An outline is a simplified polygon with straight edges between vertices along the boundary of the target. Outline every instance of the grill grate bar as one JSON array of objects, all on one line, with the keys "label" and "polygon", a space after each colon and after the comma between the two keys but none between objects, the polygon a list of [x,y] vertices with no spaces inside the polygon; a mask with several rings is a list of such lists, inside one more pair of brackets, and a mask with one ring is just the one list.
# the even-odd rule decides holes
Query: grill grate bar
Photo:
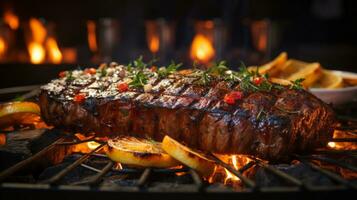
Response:
[{"label": "grill grate bar", "polygon": [[195,170],[191,169],[189,171],[192,178],[194,182],[198,187],[199,190],[202,190],[204,185],[203,184],[202,180],[201,178]]},{"label": "grill grate bar", "polygon": [[272,166],[265,163],[260,160],[253,157],[252,156],[253,161],[254,159],[258,165],[271,172],[281,178],[295,185],[300,187],[304,186],[303,182],[296,178],[280,170],[273,167]]},{"label": "grill grate bar", "polygon": [[138,181],[137,186],[139,187],[143,187],[147,181],[151,173],[152,169],[150,168],[146,168],[141,175]]},{"label": "grill grate bar", "polygon": [[5,170],[0,173],[0,182],[4,181],[6,178],[10,176],[14,173],[28,166],[45,155],[45,154],[51,150],[55,147],[57,143],[61,142],[65,139],[61,138],[57,140],[43,149],[32,156],[24,160]]},{"label": "grill grate bar", "polygon": [[90,180],[88,182],[89,185],[94,186],[100,183],[101,180],[103,176],[104,176],[111,170],[114,165],[114,162],[110,160],[109,161],[105,167]]},{"label": "grill grate bar", "polygon": [[254,188],[256,187],[256,184],[251,180],[250,179],[243,176],[241,172],[235,169],[230,165],[224,162],[220,159],[214,155],[212,154],[210,155],[217,163],[225,168],[239,178],[247,187]]},{"label": "grill grate bar", "polygon": [[304,164],[308,166],[314,170],[315,170],[335,181],[344,185],[350,187],[354,189],[357,189],[357,186],[348,181],[344,179],[340,176],[330,171],[324,169],[314,164],[309,162],[305,159],[297,157],[298,160]]},{"label": "grill grate bar", "polygon": [[357,142],[357,138],[332,138],[331,141],[334,142]]},{"label": "grill grate bar", "polygon": [[321,154],[342,154],[350,156],[354,156],[357,155],[357,150],[327,150],[321,149],[323,150],[315,150],[314,153]]},{"label": "grill grate bar", "polygon": [[92,153],[96,152],[101,149],[107,144],[104,143],[102,144],[93,150],[89,153],[85,154],[77,160],[70,165],[68,166],[64,169],[51,178],[47,180],[46,179],[43,183],[51,184],[55,184],[59,181],[66,175],[74,169],[81,164],[87,159],[89,158]]},{"label": "grill grate bar", "polygon": [[317,160],[328,163],[340,166],[347,169],[354,171],[357,171],[357,167],[356,167],[344,162],[340,162],[336,160],[330,158],[318,156],[311,155],[307,156],[307,155],[305,156],[299,156],[297,157],[308,159]]}]

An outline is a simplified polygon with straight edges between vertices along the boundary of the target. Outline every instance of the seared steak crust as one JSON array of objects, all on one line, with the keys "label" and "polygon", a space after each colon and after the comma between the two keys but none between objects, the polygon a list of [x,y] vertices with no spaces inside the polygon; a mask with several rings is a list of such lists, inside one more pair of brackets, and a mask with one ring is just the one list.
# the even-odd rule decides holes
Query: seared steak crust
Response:
[{"label": "seared steak crust", "polygon": [[[223,100],[225,94],[237,89],[235,84],[223,81],[214,81],[207,85],[195,84],[197,78],[177,73],[161,80],[155,76],[148,81],[152,86],[152,90],[145,92],[141,89],[133,89],[123,92],[117,91],[117,84],[126,78],[126,66],[116,66],[104,77],[86,74],[79,70],[73,72],[74,80],[69,81],[64,78],[55,80],[43,87],[39,99],[43,119],[49,124],[74,132],[88,133],[93,132],[100,136],[132,135],[140,137],[149,137],[160,141],[166,134],[189,146],[203,151],[226,154],[248,154],[271,160],[277,160],[294,152],[301,152],[324,146],[331,137],[333,132],[334,118],[333,112],[329,106],[305,90],[296,90],[285,88],[281,90],[274,89],[269,92],[262,92],[244,93],[244,97],[233,105],[226,104]],[[80,92],[86,94],[85,102],[74,102],[73,97]]]}]

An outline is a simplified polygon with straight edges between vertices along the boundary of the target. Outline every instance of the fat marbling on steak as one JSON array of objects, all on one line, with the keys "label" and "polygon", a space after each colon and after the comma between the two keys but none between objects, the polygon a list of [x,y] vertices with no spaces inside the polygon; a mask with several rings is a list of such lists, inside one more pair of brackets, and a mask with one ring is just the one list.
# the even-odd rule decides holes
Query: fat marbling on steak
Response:
[{"label": "fat marbling on steak", "polygon": [[130,87],[126,90],[119,90],[117,85],[133,81],[129,78],[132,71],[126,66],[115,64],[110,64],[103,75],[100,70],[76,70],[66,73],[65,77],[53,80],[42,88],[39,99],[43,119],[49,124],[73,132],[89,133],[93,132],[100,136],[108,136],[129,135],[139,137],[148,137],[160,141],[166,134],[188,146],[202,151],[226,154],[248,154],[271,160],[278,160],[292,153],[308,151],[325,145],[332,136],[335,121],[332,109],[322,101],[303,89],[292,89],[288,87],[274,88],[268,91],[243,91],[243,97],[232,104],[224,102],[224,96],[232,91],[242,91],[238,83],[234,83],[220,79],[211,81],[207,84],[197,84],[200,78],[189,73],[175,72],[164,77],[160,77],[157,73],[145,68],[142,72],[147,76],[145,91],[142,87]]}]

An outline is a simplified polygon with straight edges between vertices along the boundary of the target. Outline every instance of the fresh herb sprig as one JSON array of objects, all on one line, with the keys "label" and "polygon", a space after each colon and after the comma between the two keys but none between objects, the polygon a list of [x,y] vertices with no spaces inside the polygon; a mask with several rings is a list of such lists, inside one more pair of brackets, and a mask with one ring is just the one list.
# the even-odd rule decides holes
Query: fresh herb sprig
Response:
[{"label": "fresh herb sprig", "polygon": [[178,63],[177,65],[174,61],[171,61],[171,64],[166,67],[160,67],[158,71],[157,72],[160,78],[164,78],[173,73],[177,71],[182,65],[182,63]]},{"label": "fresh herb sprig", "polygon": [[132,76],[132,80],[129,84],[130,88],[131,87],[137,88],[144,87],[145,83],[146,85],[148,80],[147,74],[146,76],[143,71],[137,71],[135,72],[134,72]]},{"label": "fresh herb sprig", "polygon": [[298,78],[300,79],[296,79],[295,81],[291,81],[292,84],[290,85],[290,89],[300,90],[304,88],[303,87],[302,82],[306,79],[302,78]]},{"label": "fresh herb sprig", "polygon": [[73,72],[71,71],[67,71],[66,74],[66,81],[72,81],[76,78],[73,77]]}]

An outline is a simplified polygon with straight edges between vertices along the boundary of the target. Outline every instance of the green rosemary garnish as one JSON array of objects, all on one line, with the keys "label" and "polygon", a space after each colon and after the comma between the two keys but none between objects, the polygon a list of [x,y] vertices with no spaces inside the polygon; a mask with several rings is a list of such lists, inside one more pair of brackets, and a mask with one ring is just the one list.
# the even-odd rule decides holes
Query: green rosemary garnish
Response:
[{"label": "green rosemary garnish", "polygon": [[138,71],[134,72],[132,76],[132,80],[129,84],[130,87],[139,87],[139,88],[144,86],[147,82],[148,81],[148,77],[142,72],[144,71]]},{"label": "green rosemary garnish", "polygon": [[171,61],[171,64],[166,67],[160,67],[157,73],[158,73],[158,74],[160,78],[164,78],[168,76],[168,75],[173,73],[177,71],[178,68],[182,66],[182,63],[178,63],[177,65],[174,61]]},{"label": "green rosemary garnish", "polygon": [[290,89],[294,89],[299,90],[303,89],[303,87],[302,83],[305,79],[303,78],[301,78],[294,81],[291,81],[292,85],[291,84]]},{"label": "green rosemary garnish", "polygon": [[76,78],[73,77],[73,72],[71,71],[67,71],[66,74],[66,81],[72,81]]}]

